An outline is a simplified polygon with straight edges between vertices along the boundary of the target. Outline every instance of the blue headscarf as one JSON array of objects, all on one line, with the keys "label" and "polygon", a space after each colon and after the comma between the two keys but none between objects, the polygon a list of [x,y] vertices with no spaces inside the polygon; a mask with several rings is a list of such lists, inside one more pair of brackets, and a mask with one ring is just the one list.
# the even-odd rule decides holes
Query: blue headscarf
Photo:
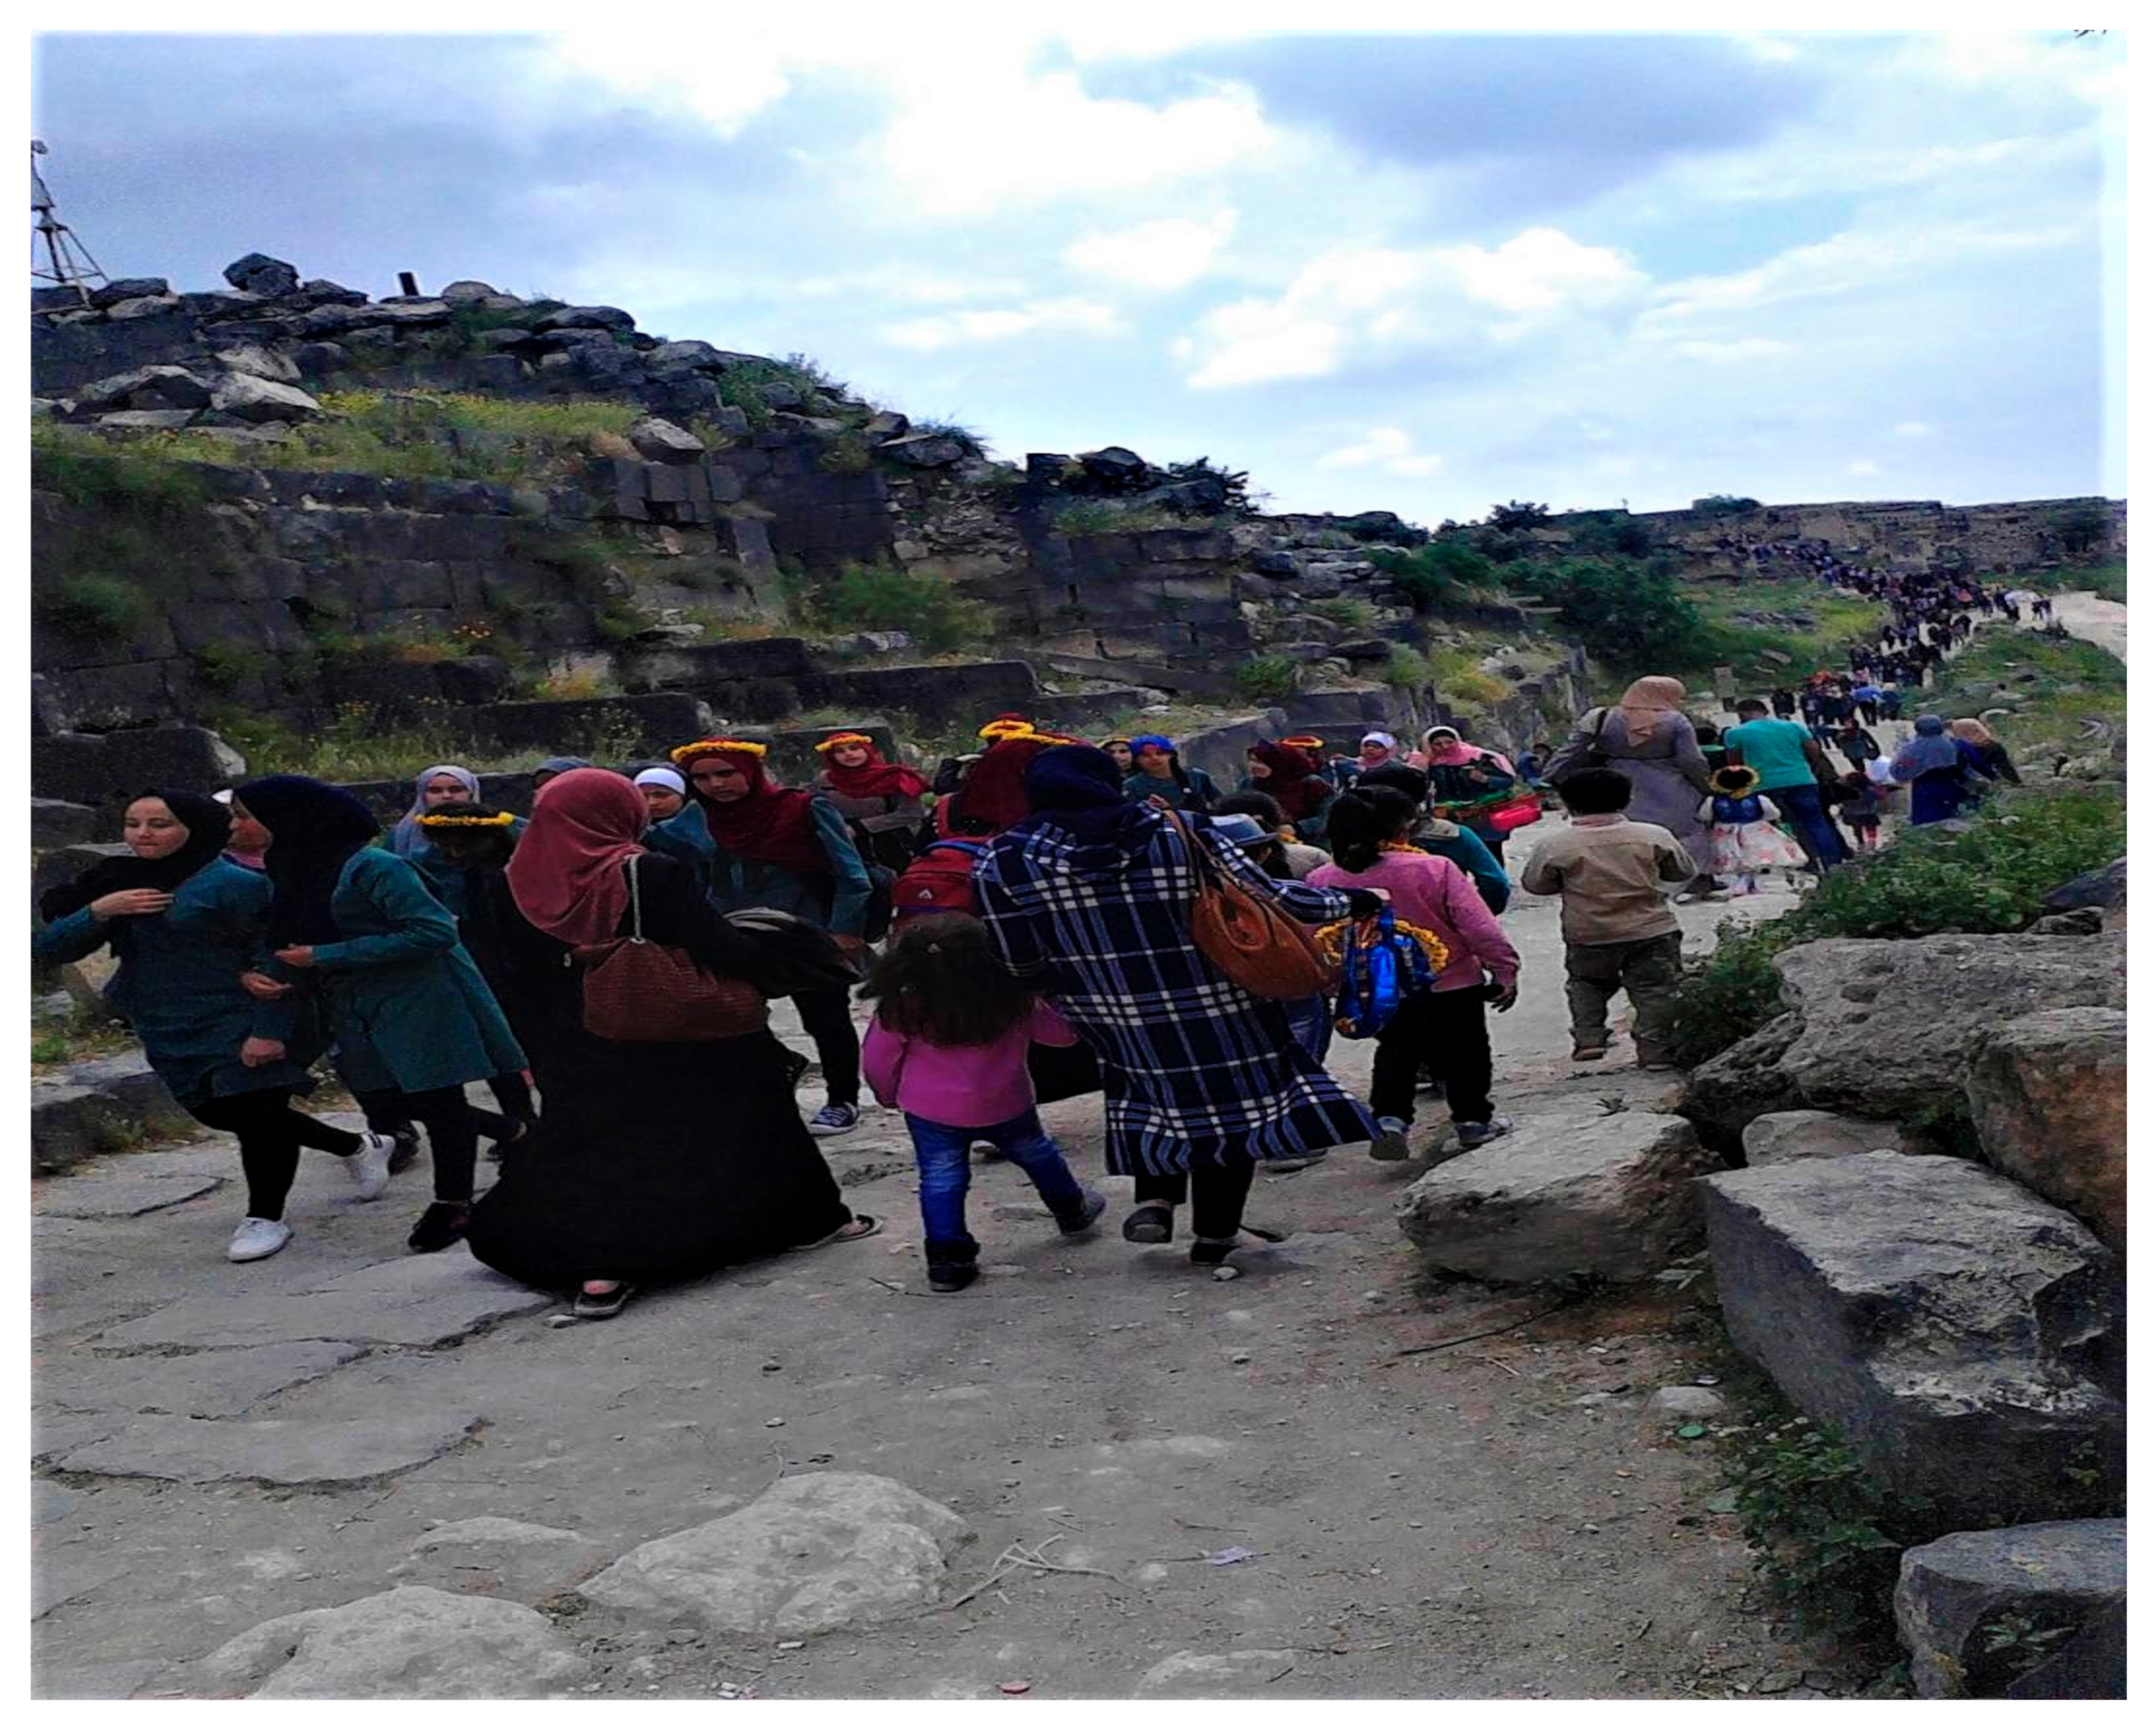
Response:
[{"label": "blue headscarf", "polygon": [[1149,746],[1158,749],[1172,756],[1177,756],[1178,752],[1173,741],[1165,735],[1156,734],[1137,734],[1127,740],[1134,756],[1137,751]]},{"label": "blue headscarf", "polygon": [[1946,735],[1945,722],[1934,714],[1920,716],[1915,722],[1916,735],[1897,750],[1890,764],[1890,772],[1897,782],[1910,782],[1929,771],[1960,767],[1963,759],[1962,751],[1956,740]]}]

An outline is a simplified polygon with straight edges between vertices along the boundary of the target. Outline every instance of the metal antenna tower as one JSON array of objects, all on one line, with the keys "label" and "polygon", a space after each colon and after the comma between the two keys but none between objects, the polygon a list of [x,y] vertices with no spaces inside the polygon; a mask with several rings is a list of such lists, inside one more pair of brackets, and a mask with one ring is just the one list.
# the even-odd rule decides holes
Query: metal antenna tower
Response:
[{"label": "metal antenna tower", "polygon": [[33,279],[74,290],[84,305],[89,304],[90,287],[109,279],[58,215],[55,202],[38,170],[36,158],[49,152],[42,141],[31,141],[33,208],[37,232],[44,244],[45,268],[39,268],[34,242]]}]

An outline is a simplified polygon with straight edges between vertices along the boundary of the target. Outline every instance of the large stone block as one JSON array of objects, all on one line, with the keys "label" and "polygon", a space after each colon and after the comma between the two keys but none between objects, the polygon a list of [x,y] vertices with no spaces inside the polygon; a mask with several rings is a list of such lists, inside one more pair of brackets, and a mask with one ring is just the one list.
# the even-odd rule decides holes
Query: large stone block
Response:
[{"label": "large stone block", "polygon": [[977,715],[975,721],[1000,711],[1026,710],[1040,691],[1032,666],[1020,660],[954,666],[882,668],[813,674],[798,680],[803,705],[905,711],[931,729]]},{"label": "large stone block", "polygon": [[1758,1166],[1810,1158],[1845,1156],[1881,1149],[1916,1155],[1935,1154],[1938,1150],[1894,1124],[1865,1120],[1821,1110],[1779,1111],[1755,1118],[1743,1130],[1743,1145],[1745,1164]]},{"label": "large stone block", "polygon": [[259,253],[251,253],[228,265],[223,273],[225,279],[234,288],[252,295],[275,296],[294,293],[300,284],[297,270],[289,263]]},{"label": "large stone block", "polygon": [[2030,1015],[1994,1030],[1970,1065],[1965,1088],[1985,1161],[2087,1222],[2109,1247],[2124,1253],[2127,1226],[2127,1015],[2109,1007],[2064,1007]]},{"label": "large stone block", "polygon": [[501,749],[578,751],[603,746],[624,757],[652,753],[705,735],[711,717],[696,698],[678,691],[660,693],[575,700],[540,700],[496,703],[471,713],[470,724],[483,737]]},{"label": "large stone block", "polygon": [[934,1605],[944,1588],[947,1560],[967,1537],[966,1524],[957,1514],[896,1481],[872,1474],[832,1473],[788,1475],[738,1512],[639,1546],[581,1586],[579,1593],[603,1606],[697,1623],[713,1630],[779,1637],[806,1637],[851,1624],[874,1623]]},{"label": "large stone block", "polygon": [[324,410],[313,397],[293,385],[241,372],[228,372],[218,382],[212,394],[212,406],[218,412],[250,423],[304,422],[321,418]]},{"label": "large stone block", "polygon": [[[1903,1553],[1894,1605],[1897,1627],[1909,1654],[1911,1678],[1919,1697],[1929,1699],[1993,1698],[2029,1694],[2017,1683],[2065,1656],[2063,1642],[2109,1614],[2123,1611],[2127,1590],[2126,1525],[2122,1519],[2043,1523],[1955,1533]],[[2071,1687],[2046,1684],[2032,1694],[2057,1698],[2124,1698],[2124,1645],[2119,1643],[2114,1665],[2077,1663]]]},{"label": "large stone block", "polygon": [[1753,1116],[1777,1110],[1808,1108],[1907,1120],[1960,1101],[1969,1063],[1991,1031],[2032,1013],[2063,1007],[2125,1007],[2125,937],[2112,934],[2071,941],[2028,935],[1944,935],[1906,940],[1829,940],[1793,946],[1774,961],[1790,1013],[1693,1071],[1682,1109],[1715,1144],[1732,1140]]},{"label": "large stone block", "polygon": [[1717,1286],[1729,1335],[1804,1412],[1837,1428],[1882,1485],[1931,1504],[1940,1531],[1995,1519],[2026,1520],[2102,1509],[2123,1480],[2123,1350],[2114,1259],[2080,1222],[2006,1179],[1961,1160],[1871,1152],[1714,1175],[1701,1182]]},{"label": "large stone block", "polygon": [[1720,1167],[1720,1160],[1701,1145],[1690,1124],[1676,1116],[1627,1111],[1593,1120],[1563,1119],[1533,1124],[1486,1148],[1442,1163],[1409,1186],[1397,1205],[1399,1226],[1430,1263],[1447,1270],[1507,1283],[1592,1274],[1621,1282],[1651,1277],[1697,1239],[1702,1227],[1693,1178]]},{"label": "large stone block", "polygon": [[41,849],[73,845],[92,841],[99,826],[97,811],[90,806],[55,799],[33,797],[31,800],[30,837],[33,848]]},{"label": "large stone block", "polygon": [[529,1607],[488,1596],[461,1595],[409,1585],[333,1607],[289,1614],[264,1622],[223,1645],[199,1664],[199,1677],[222,1694],[300,1699],[515,1699],[560,1697],[586,1678],[590,1668],[544,1617]]},{"label": "large stone block", "polygon": [[[50,1078],[33,1080],[31,1090],[30,1139],[32,1170],[39,1174],[59,1173],[97,1156],[131,1148],[151,1139],[193,1130],[194,1125],[138,1051],[74,1064]],[[72,848],[125,856],[124,848],[98,847]]]}]

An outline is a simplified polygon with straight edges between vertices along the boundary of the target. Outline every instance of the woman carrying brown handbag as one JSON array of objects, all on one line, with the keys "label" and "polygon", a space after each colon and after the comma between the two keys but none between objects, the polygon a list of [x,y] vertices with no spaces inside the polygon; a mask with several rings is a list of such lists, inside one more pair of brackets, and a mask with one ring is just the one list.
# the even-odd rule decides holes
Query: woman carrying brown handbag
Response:
[{"label": "woman carrying brown handbag", "polygon": [[1099,1056],[1106,1102],[1105,1158],[1109,1174],[1135,1177],[1136,1208],[1122,1225],[1125,1239],[1147,1244],[1172,1239],[1175,1206],[1190,1200],[1194,1263],[1219,1266],[1244,1240],[1243,1210],[1258,1161],[1307,1160],[1335,1145],[1371,1141],[1378,1132],[1373,1120],[1293,1038],[1286,1002],[1254,995],[1202,949],[1192,924],[1206,877],[1192,850],[1200,846],[1219,874],[1308,925],[1373,914],[1383,902],[1378,893],[1324,891],[1265,875],[1205,816],[1177,817],[1124,797],[1122,776],[1106,752],[1081,746],[1047,749],[1027,768],[1024,787],[1033,814],[995,838],[975,868],[983,916],[1004,965],[1057,1007]]},{"label": "woman carrying brown handbag", "polygon": [[[773,913],[747,928],[711,909],[687,866],[642,848],[649,806],[630,781],[600,769],[566,771],[543,788],[507,874],[511,891],[558,980],[548,1017],[562,1030],[542,1123],[473,1212],[468,1239],[475,1258],[534,1288],[577,1288],[579,1317],[611,1318],[643,1284],[685,1281],[755,1257],[875,1234],[875,1221],[854,1216],[796,1110],[786,1056],[744,983],[768,997],[842,984],[851,969],[828,935]],[[685,980],[644,1026],[583,997],[590,969],[639,963],[639,937],[653,978],[672,968]]]}]

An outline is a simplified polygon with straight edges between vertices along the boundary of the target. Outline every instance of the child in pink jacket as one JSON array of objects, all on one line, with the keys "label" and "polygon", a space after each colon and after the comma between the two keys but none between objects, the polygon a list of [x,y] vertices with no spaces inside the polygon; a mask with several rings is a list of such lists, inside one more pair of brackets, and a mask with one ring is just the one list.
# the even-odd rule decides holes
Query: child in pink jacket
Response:
[{"label": "child in pink jacket", "polygon": [[1080,1183],[1039,1120],[1026,1060],[1029,1043],[1074,1046],[1079,1036],[1055,1010],[1003,968],[978,919],[949,913],[906,920],[874,967],[863,994],[880,1002],[863,1047],[864,1076],[879,1103],[902,1109],[916,1150],[930,1288],[942,1294],[963,1289],[977,1279],[978,1246],[964,1223],[972,1144],[988,1142],[1027,1173],[1064,1234],[1083,1233],[1106,1208],[1106,1196]]},{"label": "child in pink jacket", "polygon": [[1466,872],[1450,860],[1419,850],[1408,838],[1419,815],[1412,800],[1394,787],[1356,787],[1334,801],[1326,824],[1334,859],[1306,878],[1312,887],[1386,889],[1396,920],[1428,930],[1442,940],[1450,956],[1430,992],[1409,997],[1376,1040],[1370,1106],[1383,1131],[1371,1146],[1372,1157],[1394,1161],[1406,1157],[1418,1074],[1426,1063],[1442,1081],[1460,1145],[1471,1150],[1509,1131],[1510,1119],[1494,1114],[1491,1091],[1494,1074],[1484,1004],[1507,1012],[1516,1001],[1519,957]]}]

